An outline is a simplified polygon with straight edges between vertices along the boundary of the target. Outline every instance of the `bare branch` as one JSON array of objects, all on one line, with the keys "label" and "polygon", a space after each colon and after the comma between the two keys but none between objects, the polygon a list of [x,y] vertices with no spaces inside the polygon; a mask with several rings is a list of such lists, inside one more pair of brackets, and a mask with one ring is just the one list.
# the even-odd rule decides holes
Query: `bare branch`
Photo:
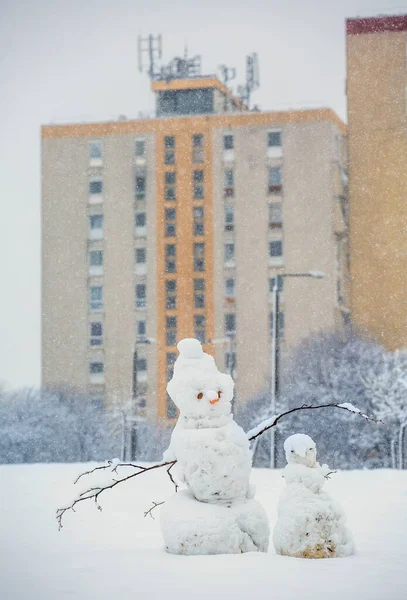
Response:
[{"label": "bare branch", "polygon": [[91,474],[99,470],[104,470],[109,469],[113,472],[117,473],[117,467],[129,467],[136,468],[140,470],[148,470],[145,466],[140,465],[136,465],[132,463],[116,463],[112,460],[108,460],[106,465],[98,466],[91,470],[81,473],[74,482],[75,484],[83,477]]},{"label": "bare branch", "polygon": [[175,487],[175,492],[177,492],[179,487],[175,481],[171,473],[171,470],[174,466],[176,461],[175,461],[168,467],[167,472],[167,473],[171,481]]},{"label": "bare branch", "polygon": [[324,408],[338,408],[358,415],[367,420],[377,423],[381,422],[381,421],[370,417],[364,414],[350,405],[333,403],[326,403],[328,404],[316,405],[307,405],[305,404],[299,407],[296,407],[285,412],[279,414],[268,419],[247,433],[250,442],[254,440],[268,430],[276,426],[280,419],[292,413],[302,410],[310,410]]},{"label": "bare branch", "polygon": [[324,475],[324,477],[325,479],[330,480],[331,478],[330,476],[333,474],[337,473],[337,471],[331,471]]},{"label": "bare branch", "polygon": [[[74,511],[75,507],[79,502],[91,499],[93,498],[97,506],[98,510],[102,510],[98,502],[99,495],[109,489],[113,488],[119,484],[149,471],[164,467],[171,467],[177,461],[168,461],[166,462],[160,463],[147,467],[129,464],[125,464],[122,466],[132,466],[139,469],[138,471],[120,479],[112,481],[112,483],[101,486],[91,488],[79,494],[79,496],[68,506],[58,509],[56,513],[56,517],[58,522],[59,530],[63,528],[62,519],[65,513],[70,510]],[[109,468],[108,464],[103,468]],[[103,467],[100,467],[93,470],[98,470]]]},{"label": "bare branch", "polygon": [[157,503],[153,501],[153,504],[151,508],[144,512],[144,516],[145,518],[148,514],[154,521],[155,519],[155,518],[152,513],[153,510],[157,507],[164,504],[166,502],[164,501]]}]

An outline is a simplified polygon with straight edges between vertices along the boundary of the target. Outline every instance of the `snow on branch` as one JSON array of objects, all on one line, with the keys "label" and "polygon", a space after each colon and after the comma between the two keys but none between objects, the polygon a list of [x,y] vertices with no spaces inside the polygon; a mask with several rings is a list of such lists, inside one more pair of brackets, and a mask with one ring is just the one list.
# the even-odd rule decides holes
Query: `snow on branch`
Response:
[{"label": "snow on branch", "polygon": [[247,433],[247,436],[251,442],[261,435],[266,431],[277,425],[278,421],[289,414],[302,410],[310,410],[324,408],[337,408],[351,412],[359,415],[365,419],[377,423],[380,421],[362,413],[358,408],[349,403],[344,403],[340,404],[336,403],[327,403],[329,404],[315,405],[307,405],[305,404],[299,407],[296,407],[287,411],[271,417],[263,421]]},{"label": "snow on branch", "polygon": [[[93,499],[98,510],[102,510],[98,500],[100,495],[109,489],[112,489],[118,485],[135,477],[156,469],[167,467],[166,471],[171,482],[175,487],[176,492],[178,487],[172,475],[171,470],[177,461],[176,460],[163,462],[148,466],[139,465],[131,463],[122,463],[117,459],[107,461],[107,464],[96,467],[79,475],[74,483],[76,484],[84,477],[92,474],[97,471],[103,471],[112,473],[118,475],[118,468],[131,468],[136,470],[132,474],[119,478],[111,478],[92,487],[88,487],[78,494],[76,498],[68,505],[57,510],[56,517],[60,531],[63,528],[62,519],[65,513],[71,510],[75,513],[75,508],[78,503],[86,500]],[[279,421],[284,417],[292,413],[303,410],[309,410],[325,408],[338,408],[358,415],[365,419],[376,423],[380,421],[366,415],[350,403],[330,403],[319,405],[304,405],[294,408],[263,421],[258,425],[247,433],[248,441],[253,441],[268,430],[276,426]],[[153,506],[144,514],[152,516],[152,511],[158,506],[162,504],[153,502]]]}]

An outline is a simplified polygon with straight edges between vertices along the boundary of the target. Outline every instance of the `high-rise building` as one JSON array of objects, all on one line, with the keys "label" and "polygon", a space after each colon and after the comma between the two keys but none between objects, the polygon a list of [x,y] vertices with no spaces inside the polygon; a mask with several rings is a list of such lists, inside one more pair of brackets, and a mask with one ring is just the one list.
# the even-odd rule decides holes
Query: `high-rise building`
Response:
[{"label": "high-rise building", "polygon": [[407,120],[407,57],[407,15],[347,20],[347,80],[350,220],[351,284],[351,305],[353,322],[359,330],[367,332],[391,350],[407,346],[407,340]]},{"label": "high-rise building", "polygon": [[218,78],[185,73],[180,76],[155,77],[151,86],[157,97],[157,118],[86,124],[54,125],[42,127],[43,221],[43,288],[42,369],[44,386],[69,385],[103,399],[107,406],[116,398],[136,397],[150,418],[172,418],[176,413],[165,389],[176,355],[176,341],[185,337],[197,337],[225,371],[233,367],[238,402],[242,402],[269,387],[272,310],[271,294],[274,278],[287,273],[325,272],[323,281],[304,278],[278,279],[281,292],[280,330],[283,354],[314,330],[338,328],[348,317],[345,276],[347,249],[344,125],[330,109],[277,112],[250,111]]}]

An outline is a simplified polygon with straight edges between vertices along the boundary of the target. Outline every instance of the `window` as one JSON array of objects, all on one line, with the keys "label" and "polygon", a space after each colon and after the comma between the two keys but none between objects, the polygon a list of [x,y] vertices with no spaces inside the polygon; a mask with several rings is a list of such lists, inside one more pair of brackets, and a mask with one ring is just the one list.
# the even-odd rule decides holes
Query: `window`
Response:
[{"label": "window", "polygon": [[194,199],[203,199],[204,197],[204,171],[202,170],[195,170],[193,173],[193,195]]},{"label": "window", "polygon": [[269,211],[269,227],[275,229],[281,228],[283,223],[282,207],[282,203],[272,203],[268,205]]},{"label": "window", "polygon": [[236,366],[236,353],[234,352],[228,352],[226,353],[225,354],[225,366],[226,370],[230,373],[232,373]]},{"label": "window", "polygon": [[225,261],[225,263],[232,262],[234,261],[235,257],[235,248],[234,243],[227,243],[224,245],[225,257],[224,255]]},{"label": "window", "polygon": [[272,257],[281,257],[283,252],[282,244],[282,240],[274,240],[276,241],[271,241],[269,244],[269,256]]},{"label": "window", "polygon": [[205,271],[205,244],[203,243],[195,243],[194,246],[194,270],[197,272],[201,272]]},{"label": "window", "polygon": [[229,169],[224,171],[224,196],[227,197],[233,197],[234,195],[234,171],[233,169]]},{"label": "window", "polygon": [[165,173],[165,184],[174,185],[175,185],[176,181],[176,172],[174,171],[169,171]]},{"label": "window", "polygon": [[282,143],[281,131],[272,131],[268,132],[268,147],[279,147],[283,144]]},{"label": "window", "polygon": [[205,328],[206,322],[205,315],[194,315],[194,319],[195,337],[197,339],[202,343],[205,343]]},{"label": "window", "polygon": [[91,286],[89,289],[89,310],[99,310],[103,308],[103,286]]},{"label": "window", "polygon": [[231,299],[235,297],[235,279],[233,278],[229,278],[225,280],[225,297]]},{"label": "window", "polygon": [[138,157],[144,157],[145,155],[145,140],[136,140],[135,143],[135,156]]},{"label": "window", "polygon": [[268,171],[268,185],[269,193],[276,194],[281,193],[282,189],[282,178],[281,167],[270,167]]},{"label": "window", "polygon": [[95,362],[93,361],[89,363],[89,370],[90,374],[100,374],[104,373],[104,363],[102,362]]},{"label": "window", "polygon": [[98,195],[102,194],[103,190],[103,183],[101,179],[99,178],[95,178],[89,181],[89,194],[92,195]]},{"label": "window", "polygon": [[202,207],[194,207],[193,212],[194,224],[193,222],[194,227],[193,229],[195,237],[196,236],[200,236],[204,235],[204,208]]},{"label": "window", "polygon": [[165,173],[165,200],[167,200],[171,201],[176,199],[176,172],[174,171],[170,171]]},{"label": "window", "polygon": [[193,156],[193,163],[196,163],[195,164],[204,162],[204,148],[203,146],[204,142],[204,138],[202,134],[195,134],[192,136]]},{"label": "window", "polygon": [[166,303],[166,308],[170,310],[176,309],[177,299],[176,295],[177,289],[177,283],[176,279],[168,279],[165,281]]},{"label": "window", "polygon": [[143,248],[136,248],[135,253],[136,262],[137,264],[141,264],[146,263],[146,248],[142,247]]},{"label": "window", "polygon": [[137,176],[136,177],[136,200],[144,200],[146,195],[146,177],[143,175],[139,175]]},{"label": "window", "polygon": [[90,345],[93,346],[102,346],[103,344],[103,329],[102,322],[91,322],[90,325]]},{"label": "window", "polygon": [[90,266],[102,266],[103,264],[103,251],[99,250],[94,250],[89,252],[89,262]]},{"label": "window", "polygon": [[[285,323],[284,312],[279,311],[278,314],[278,335],[279,339],[283,339],[285,336]],[[270,330],[270,335],[273,335],[273,312],[270,312],[269,316]]]},{"label": "window", "polygon": [[203,279],[194,279],[194,304],[195,308],[205,308],[205,280]]},{"label": "window", "polygon": [[136,371],[139,372],[143,372],[147,371],[147,359],[145,358],[138,358],[136,361]]},{"label": "window", "polygon": [[146,285],[144,284],[136,284],[136,307],[141,308],[146,306]]},{"label": "window", "polygon": [[164,161],[166,165],[174,165],[175,163],[175,137],[173,136],[165,136],[164,142],[165,150],[165,154]]},{"label": "window", "polygon": [[142,338],[143,337],[146,335],[146,322],[145,320],[141,320],[137,322],[137,335]]},{"label": "window", "polygon": [[225,205],[224,212],[225,210],[225,230],[228,231],[233,231],[234,229],[234,207],[231,205]]},{"label": "window", "polygon": [[91,161],[94,160],[101,160],[103,157],[103,141],[99,140],[94,140],[96,141],[90,141],[89,144],[89,158]]},{"label": "window", "polygon": [[224,320],[225,330],[225,334],[234,334],[236,331],[236,316],[234,313],[230,313],[225,315]]},{"label": "window", "polygon": [[144,228],[146,225],[146,213],[144,212],[136,212],[135,215],[135,227],[138,228]]},{"label": "window", "polygon": [[90,229],[102,229],[103,227],[103,215],[99,214],[95,215],[90,215],[89,218],[89,225]]},{"label": "window", "polygon": [[[283,292],[284,284],[284,277],[278,274],[277,279],[277,286],[279,293]],[[269,292],[272,293],[273,291],[276,279],[275,277],[270,277],[269,280]]]},{"label": "window", "polygon": [[166,273],[175,273],[176,271],[176,245],[174,244],[166,244],[165,248],[166,260]]},{"label": "window", "polygon": [[165,211],[165,236],[168,237],[175,237],[176,235],[176,212],[175,208],[166,208]]},{"label": "window", "polygon": [[224,149],[226,150],[230,150],[234,149],[234,139],[233,135],[229,134],[228,135],[224,135],[223,142],[224,140]]},{"label": "window", "polygon": [[176,344],[177,330],[177,318],[174,316],[168,316],[166,319],[166,345],[169,346],[175,346]]}]

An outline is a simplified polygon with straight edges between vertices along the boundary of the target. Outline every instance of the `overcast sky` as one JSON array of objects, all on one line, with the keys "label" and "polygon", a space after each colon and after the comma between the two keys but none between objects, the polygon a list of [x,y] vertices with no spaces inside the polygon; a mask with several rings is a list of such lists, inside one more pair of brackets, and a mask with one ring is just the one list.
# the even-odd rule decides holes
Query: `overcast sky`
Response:
[{"label": "overcast sky", "polygon": [[0,0],[0,380],[12,386],[40,384],[40,125],[50,123],[111,120],[122,114],[134,119],[142,112],[152,112],[153,104],[147,76],[137,71],[137,36],[161,33],[163,37],[164,60],[183,54],[186,44],[191,55],[202,54],[204,73],[213,73],[222,62],[237,68],[243,81],[245,54],[257,51],[260,62],[260,88],[253,96],[253,101],[263,109],[281,109],[323,106],[332,107],[342,118],[346,119],[345,82],[345,45],[344,22],[346,17],[407,12],[407,4],[382,0],[272,0],[207,0],[201,1],[167,0]]}]

